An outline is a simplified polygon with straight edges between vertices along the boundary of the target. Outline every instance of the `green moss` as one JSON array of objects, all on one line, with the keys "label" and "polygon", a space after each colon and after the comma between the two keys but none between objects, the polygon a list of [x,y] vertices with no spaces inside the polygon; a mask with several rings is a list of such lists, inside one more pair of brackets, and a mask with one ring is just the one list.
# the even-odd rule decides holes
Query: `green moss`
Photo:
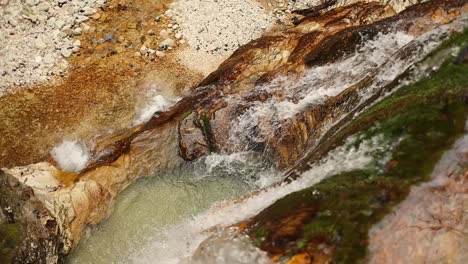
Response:
[{"label": "green moss", "polygon": [[305,243],[308,239],[306,238],[313,237],[319,237],[321,236],[329,238],[334,238],[334,237],[337,233],[336,225],[331,217],[323,217],[317,216],[314,220],[304,227],[304,236],[303,243]]},{"label": "green moss", "polygon": [[266,228],[261,228],[257,230],[255,236],[254,245],[258,247],[261,246],[261,245],[265,239],[269,234],[270,232],[271,231]]},{"label": "green moss", "polygon": [[[455,102],[444,106],[434,105],[415,107],[382,123],[369,134],[375,134],[384,131],[391,131],[391,137],[404,137],[393,152],[391,163],[396,164],[382,173],[366,170],[353,171],[331,177],[312,187],[289,195],[280,200],[257,218],[259,226],[268,225],[274,229],[272,222],[278,222],[285,217],[300,213],[304,207],[318,207],[310,221],[302,227],[295,247],[291,250],[300,250],[309,242],[314,240],[323,241],[336,245],[336,263],[354,263],[363,258],[366,252],[368,230],[385,216],[392,208],[406,197],[412,185],[428,179],[435,163],[439,160],[444,150],[451,146],[456,138],[462,134],[468,108],[463,102]],[[261,241],[269,241],[264,237]]]},{"label": "green moss", "polygon": [[[413,84],[402,88],[397,91],[390,97],[386,99],[367,110],[355,120],[351,126],[357,126],[361,124],[365,124],[372,123],[377,119],[383,120],[397,113],[401,113],[408,107],[418,105],[425,105],[435,103],[439,103],[439,99],[449,100],[458,99],[459,95],[467,95],[468,73],[468,64],[454,64],[452,59],[447,59],[438,70],[429,76]],[[437,50],[432,53],[429,57],[433,57],[447,49],[451,49],[455,47],[466,47],[468,44],[468,29],[463,32],[455,34],[447,41],[442,44]]]},{"label": "green moss", "polygon": [[21,237],[21,228],[20,224],[16,223],[2,223],[0,226],[0,263],[10,263],[14,254],[14,251],[18,242],[20,241]]},{"label": "green moss", "polygon": [[[387,142],[398,142],[391,154],[391,159],[382,170],[357,170],[333,176],[307,189],[289,195],[281,199],[261,213],[253,220],[251,236],[255,237],[258,229],[267,226],[273,231],[284,225],[284,218],[292,219],[295,215],[303,217],[304,209],[308,208],[310,217],[304,222],[300,222],[294,235],[288,234],[296,242],[281,244],[271,240],[281,241],[281,236],[267,236],[260,247],[269,249],[273,244],[276,252],[298,252],[306,250],[305,246],[311,242],[326,242],[336,247],[335,263],[359,263],[366,255],[368,232],[373,225],[378,222],[408,195],[410,188],[415,184],[428,180],[435,165],[442,155],[464,131],[465,121],[468,115],[468,105],[465,100],[468,95],[468,65],[464,64],[456,65],[449,60],[444,63],[439,70],[427,78],[402,88],[391,96],[372,107],[351,123],[345,130],[349,134],[360,133],[360,139],[354,143],[359,145],[362,141],[382,134]],[[455,36],[442,46],[447,47],[464,42],[468,43],[468,30]],[[381,159],[380,153],[376,153],[374,159]]]},{"label": "green moss", "polygon": [[199,123],[203,133],[210,152],[216,152],[217,150],[215,139],[211,126],[210,120],[210,116],[206,113],[202,113],[199,118],[200,118],[200,122]]}]

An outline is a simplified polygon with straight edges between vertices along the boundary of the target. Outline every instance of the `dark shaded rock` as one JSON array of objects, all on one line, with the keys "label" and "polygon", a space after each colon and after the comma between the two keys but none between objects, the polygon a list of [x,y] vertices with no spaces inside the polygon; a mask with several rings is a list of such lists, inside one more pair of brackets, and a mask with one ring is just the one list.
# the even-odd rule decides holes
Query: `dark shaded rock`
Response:
[{"label": "dark shaded rock", "polygon": [[[63,260],[62,252],[63,248],[61,233],[56,220],[38,199],[36,198],[32,189],[20,183],[17,179],[12,176],[7,174],[0,170],[0,206],[4,215],[0,219],[0,263],[32,263],[57,263]],[[5,221],[1,220],[4,216]]]},{"label": "dark shaded rock", "polygon": [[[292,13],[295,14],[301,15],[307,17],[316,16],[320,15],[320,11],[324,9],[332,6],[336,4],[337,0],[327,0],[316,6],[309,8],[297,10],[293,10]],[[302,21],[300,21],[296,24],[298,24]]]},{"label": "dark shaded rock", "polygon": [[468,63],[468,47],[467,47],[463,49],[458,56],[455,62],[457,64]]}]

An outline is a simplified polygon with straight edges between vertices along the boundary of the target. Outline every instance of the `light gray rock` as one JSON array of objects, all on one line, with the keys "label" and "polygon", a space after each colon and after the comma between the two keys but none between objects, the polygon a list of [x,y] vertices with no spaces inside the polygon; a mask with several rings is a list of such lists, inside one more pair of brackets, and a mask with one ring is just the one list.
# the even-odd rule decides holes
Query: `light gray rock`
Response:
[{"label": "light gray rock", "polygon": [[165,57],[165,53],[163,51],[159,51],[159,50],[155,52],[155,54],[156,56],[161,58],[164,57]]},{"label": "light gray rock", "polygon": [[81,41],[79,40],[75,40],[73,43],[73,47],[81,47]]},{"label": "light gray rock", "polygon": [[66,58],[70,57],[72,54],[72,50],[71,50],[67,48],[62,48],[60,51],[61,55]]},{"label": "light gray rock", "polygon": [[54,23],[57,29],[62,29],[64,27],[65,23],[63,20],[59,19],[54,22],[56,23]]},{"label": "light gray rock", "polygon": [[82,34],[82,29],[78,27],[78,28],[73,29],[72,31],[73,35],[77,36]]},{"label": "light gray rock", "polygon": [[35,47],[38,49],[42,50],[46,48],[47,46],[41,38],[37,38],[34,42]]},{"label": "light gray rock", "polygon": [[53,64],[55,61],[54,55],[53,57],[51,54],[47,54],[46,56],[45,54],[44,60],[43,60],[45,64]]},{"label": "light gray rock", "polygon": [[160,44],[160,48],[161,50],[165,50],[169,48],[171,48],[175,46],[175,44],[174,40],[170,39],[169,37],[168,39],[166,39]]},{"label": "light gray rock", "polygon": [[38,4],[37,9],[37,10],[46,12],[47,11],[49,10],[50,6],[51,5],[47,2],[42,2]]},{"label": "light gray rock", "polygon": [[83,11],[82,14],[86,16],[90,16],[96,14],[97,10],[96,12],[96,9],[89,7],[85,7],[81,10]]},{"label": "light gray rock", "polygon": [[0,96],[30,84],[37,83],[48,80],[50,76],[64,75],[69,64],[62,62],[67,58],[80,49],[81,43],[73,40],[75,36],[82,34],[85,28],[90,29],[83,21],[89,20],[88,16],[98,14],[96,9],[107,1],[100,0],[0,0]]}]

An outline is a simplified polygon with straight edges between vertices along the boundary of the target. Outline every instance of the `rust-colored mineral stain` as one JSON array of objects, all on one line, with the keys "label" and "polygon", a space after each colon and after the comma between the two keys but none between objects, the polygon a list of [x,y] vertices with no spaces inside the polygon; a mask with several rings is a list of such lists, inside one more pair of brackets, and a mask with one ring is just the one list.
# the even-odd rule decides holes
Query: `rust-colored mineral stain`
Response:
[{"label": "rust-colored mineral stain", "polygon": [[317,252],[311,253],[307,252],[303,252],[295,255],[289,259],[286,263],[287,264],[328,264],[332,263],[332,259],[331,255],[329,255]]},{"label": "rust-colored mineral stain", "polygon": [[66,172],[59,169],[57,169],[55,173],[56,178],[59,182],[62,185],[66,187],[71,186],[77,181],[80,175],[79,173],[71,172]]},{"label": "rust-colored mineral stain", "polygon": [[[48,84],[27,87],[11,94],[0,97],[0,155],[0,167],[11,167],[33,163],[46,159],[50,150],[65,138],[77,138],[87,141],[94,141],[95,135],[104,134],[111,130],[117,131],[126,129],[133,118],[137,99],[143,95],[146,88],[141,86],[141,81],[152,75],[162,76],[175,84],[176,94],[184,95],[186,87],[194,86],[203,77],[182,66],[174,59],[177,51],[167,52],[166,57],[154,59],[135,55],[143,44],[154,48],[163,40],[158,31],[167,26],[167,21],[156,22],[154,18],[166,10],[170,0],[157,1],[143,0],[136,5],[134,1],[122,0],[112,0],[99,11],[100,16],[87,22],[92,29],[81,36],[82,49],[68,60],[70,64],[67,77],[56,79]],[[125,24],[136,19],[140,26],[130,30]],[[159,34],[148,34],[152,31]]]}]

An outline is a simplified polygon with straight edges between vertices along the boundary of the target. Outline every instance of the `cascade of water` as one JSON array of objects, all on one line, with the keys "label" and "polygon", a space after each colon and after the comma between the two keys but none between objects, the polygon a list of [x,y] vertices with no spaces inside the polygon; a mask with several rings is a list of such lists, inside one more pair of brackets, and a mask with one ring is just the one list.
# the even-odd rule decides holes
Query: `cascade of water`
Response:
[{"label": "cascade of water", "polygon": [[[379,94],[385,93],[388,85],[397,80],[403,75],[416,63],[421,60],[437,47],[449,35],[450,27],[446,26],[441,26],[416,38],[403,32],[380,33],[370,41],[365,41],[355,52],[343,59],[330,64],[310,68],[298,79],[293,77],[283,76],[274,80],[270,83],[256,87],[253,93],[266,92],[275,96],[264,102],[253,102],[248,110],[244,112],[231,122],[229,142],[239,149],[251,149],[252,145],[263,143],[269,138],[273,137],[280,128],[286,125],[297,115],[312,107],[324,103],[328,98],[336,96],[350,87],[358,87],[359,101],[354,108],[362,110],[365,106],[369,106],[369,100]],[[333,122],[324,127],[320,134],[323,134],[335,124],[339,122],[341,118],[335,118]],[[232,96],[227,99],[238,103],[243,100],[241,96]],[[389,89],[396,88],[402,85],[397,85]],[[458,21],[461,25],[464,21]]]},{"label": "cascade of water", "polygon": [[[293,77],[284,76],[276,79],[271,83],[256,87],[255,92],[267,92],[273,94],[281,94],[281,98],[273,97],[265,102],[254,102],[251,108],[245,112],[232,122],[232,126],[230,140],[239,144],[247,145],[244,143],[251,141],[261,142],[265,140],[268,134],[259,134],[253,132],[261,120],[277,120],[272,122],[275,124],[277,129],[285,123],[281,121],[287,120],[303,110],[308,106],[315,104],[319,104],[329,97],[337,95],[345,89],[362,80],[367,73],[380,67],[399,49],[414,39],[412,36],[402,33],[379,34],[374,40],[367,42],[362,46],[358,48],[354,54],[340,61],[334,63],[308,69],[300,79],[293,79]],[[267,133],[273,133],[273,131],[264,131]]]},{"label": "cascade of water", "polygon": [[[70,259],[70,263],[130,263],[130,255],[159,237],[170,236],[165,230],[166,226],[182,221],[207,209],[216,202],[227,200],[234,200],[258,188],[264,187],[256,181],[268,175],[281,175],[254,153],[245,152],[228,155],[212,155],[194,163],[186,164],[162,175],[150,178],[143,179],[130,187],[119,196],[110,219],[92,229],[80,244]],[[168,248],[162,243],[161,249]]]},{"label": "cascade of water", "polygon": [[[393,145],[384,143],[382,137],[373,138],[362,143],[357,148],[354,144],[358,138],[354,137],[348,140],[347,144],[333,151],[325,158],[319,162],[300,179],[290,184],[282,184],[270,189],[266,189],[256,195],[234,203],[230,202],[220,203],[197,215],[174,224],[166,226],[162,232],[154,235],[149,243],[131,255],[131,263],[153,263],[153,259],[157,259],[162,263],[179,263],[183,260],[190,263],[201,260],[208,261],[204,263],[229,263],[229,254],[223,249],[230,248],[237,248],[241,246],[245,250],[249,249],[253,251],[243,253],[251,258],[239,263],[253,263],[263,255],[254,247],[246,246],[241,236],[230,245],[213,243],[205,245],[211,249],[208,254],[197,253],[194,261],[191,257],[196,250],[200,243],[218,230],[253,216],[278,199],[288,194],[310,186],[329,176],[345,171],[367,167],[372,165],[372,157],[376,152],[383,153],[389,153]],[[271,182],[277,175],[264,173],[262,177],[269,178]]]},{"label": "cascade of water", "polygon": [[[123,209],[117,208],[114,214],[118,221],[104,223],[101,228],[103,233],[99,236],[94,235],[94,243],[86,242],[88,249],[81,247],[71,263],[80,263],[91,258],[97,263],[156,263],[170,264],[175,263],[233,263],[232,252],[239,256],[236,263],[268,263],[264,253],[251,245],[246,237],[238,236],[235,229],[225,230],[230,226],[255,215],[274,202],[288,194],[312,186],[329,176],[342,172],[371,167],[381,169],[394,145],[384,141],[384,137],[377,137],[355,144],[360,138],[350,137],[344,145],[331,151],[323,158],[315,162],[296,180],[288,184],[284,183],[273,185],[281,180],[281,174],[268,166],[251,152],[243,152],[227,155],[212,154],[203,160],[203,164],[197,163],[190,168],[199,172],[186,177],[158,177],[153,188],[146,192],[147,198],[143,201],[127,201]],[[309,107],[322,103],[330,97],[338,95],[351,86],[358,86],[359,99],[351,112],[343,114],[322,128],[321,135],[327,132],[346,115],[354,115],[380,98],[387,92],[386,87],[397,80],[438,46],[448,35],[449,27],[442,26],[416,38],[401,32],[381,34],[359,47],[356,51],[340,61],[308,69],[300,80],[282,76],[269,84],[256,87],[254,92],[265,91],[275,96],[263,102],[253,102],[248,110],[231,122],[230,141],[246,151],[251,143],[262,142],[279,128],[288,124],[288,120]],[[128,214],[131,207],[154,209],[150,216],[143,216],[151,220],[151,226],[138,226],[135,222],[136,214]],[[115,230],[117,223],[130,222],[137,226],[129,229],[140,234],[133,236],[128,233],[108,235]],[[99,259],[100,249],[117,240],[123,242],[113,248],[106,257]],[[235,202],[231,202],[243,195],[268,186],[273,186]],[[269,126],[273,126],[273,130],[261,130],[263,120],[268,120]],[[133,186],[125,193],[140,192],[142,187]],[[243,100],[242,96],[232,96],[227,99],[234,102]],[[381,158],[377,165],[372,158],[377,152]],[[143,189],[152,184],[146,182]]]},{"label": "cascade of water", "polygon": [[[300,81],[290,82],[286,76],[276,80],[272,84],[256,87],[257,91],[265,90],[282,96],[272,98],[265,102],[256,102],[251,109],[232,122],[231,139],[240,144],[246,145],[253,140],[265,140],[257,133],[253,133],[267,114],[267,120],[278,120],[275,124],[282,125],[282,121],[287,120],[307,107],[324,101],[327,97],[337,95],[347,88],[367,78],[371,79],[366,88],[361,90],[360,104],[364,104],[370,98],[381,92],[390,83],[397,79],[436,48],[448,35],[449,27],[441,27],[415,38],[400,32],[379,35],[373,40],[363,45],[353,54],[339,62],[310,69]],[[382,138],[377,137],[363,143],[357,148],[352,147],[353,138],[349,139],[347,144],[329,153],[326,157],[315,163],[295,181],[289,184],[284,183],[262,191],[237,203],[220,204],[192,218],[167,227],[163,236],[158,236],[132,258],[133,263],[150,263],[152,259],[159,259],[166,263],[178,263],[182,260],[195,263],[201,260],[206,262],[229,263],[229,256],[226,252],[225,248],[238,248],[243,242],[242,238],[234,239],[238,244],[228,246],[224,243],[205,244],[196,252],[198,245],[217,229],[224,230],[225,227],[253,216],[278,199],[288,194],[311,186],[329,176],[345,171],[362,168],[372,164],[372,155],[378,152],[387,154],[394,145],[382,142]],[[252,258],[240,263],[251,263],[262,259],[262,253],[254,248],[247,255]],[[379,164],[373,164],[381,167],[385,162],[385,156]],[[242,99],[233,97],[229,100],[240,100]],[[242,249],[246,250],[250,247],[244,245]],[[207,240],[218,241],[216,234],[214,239]],[[207,246],[210,250],[206,251]]]}]

